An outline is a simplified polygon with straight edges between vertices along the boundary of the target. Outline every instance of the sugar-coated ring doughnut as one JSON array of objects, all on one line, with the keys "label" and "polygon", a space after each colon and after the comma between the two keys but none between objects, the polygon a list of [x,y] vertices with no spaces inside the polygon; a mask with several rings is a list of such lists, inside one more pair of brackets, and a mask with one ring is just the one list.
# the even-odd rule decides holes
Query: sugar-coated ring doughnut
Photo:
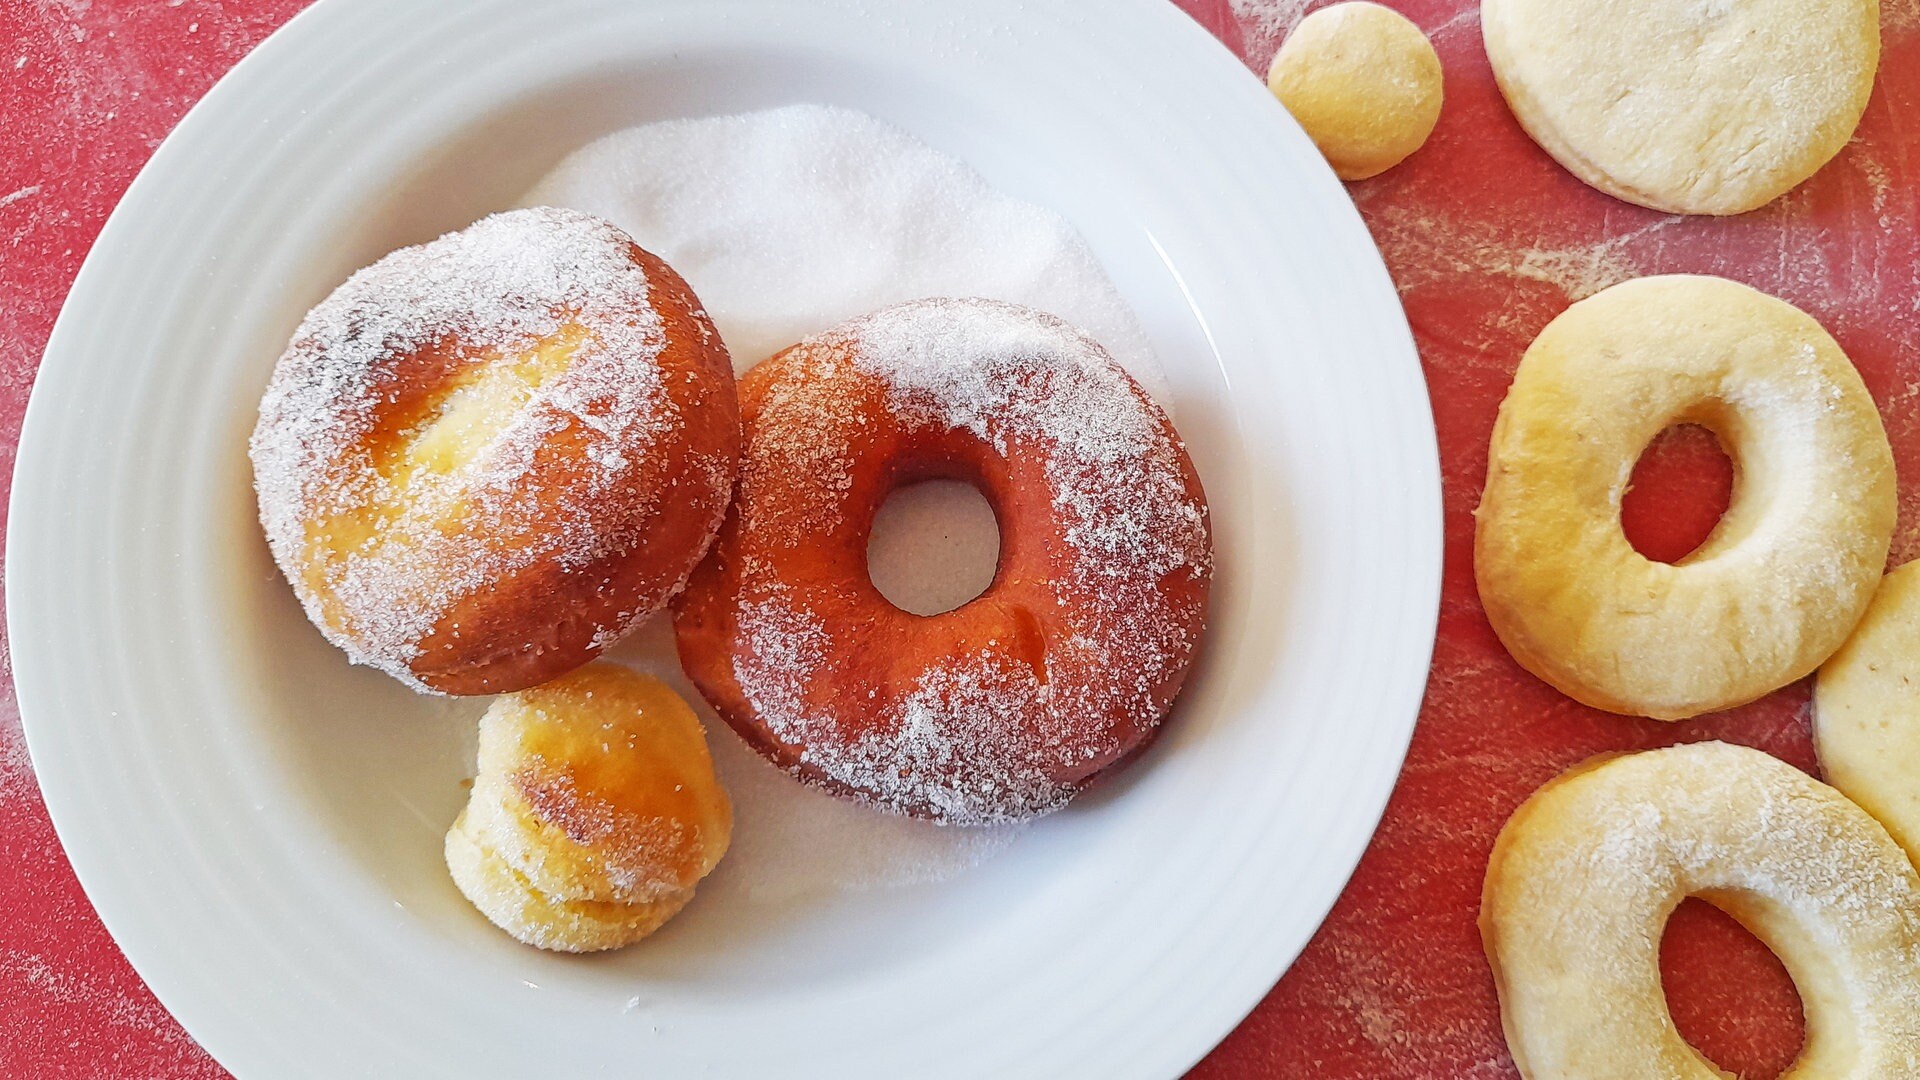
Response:
[{"label": "sugar-coated ring doughnut", "polygon": [[[1486,613],[1509,652],[1527,669],[1581,702],[1614,712],[1678,719],[1747,702],[1806,675],[1840,646],[1867,606],[1885,563],[1896,516],[1892,452],[1873,401],[1841,348],[1810,316],[1745,286],[1712,277],[1672,276],[1632,280],[1577,303],[1549,324],[1524,355],[1495,425],[1475,538],[1475,576]],[[1737,479],[1731,505],[1700,548],[1672,565],[1636,553],[1621,529],[1620,506],[1637,459],[1658,432],[1684,422],[1714,430],[1735,463]]]},{"label": "sugar-coated ring doughnut", "polygon": [[1666,1004],[1658,961],[1663,928],[1675,906],[1695,895],[1726,911],[1774,950],[1790,973],[1803,1001],[1807,1042],[1789,1077],[1862,1080],[1920,1075],[1920,877],[1883,827],[1843,795],[1761,751],[1722,743],[1703,743],[1591,761],[1548,783],[1525,802],[1502,830],[1490,860],[1480,918],[1483,940],[1496,981],[1508,1045],[1521,1074],[1531,1080],[1633,1080],[1725,1077],[1678,1035]]},{"label": "sugar-coated ring doughnut", "polygon": [[1910,563],[1886,574],[1866,613],[1843,647],[1819,669],[1814,692],[1814,734],[1819,760],[1829,782],[1877,818],[1909,853],[1920,859],[1920,563]]},{"label": "sugar-coated ring doughnut", "polygon": [[[682,665],[717,711],[766,757],[802,778],[884,808],[961,825],[1012,821],[1049,811],[1147,742],[1183,682],[1203,626],[1212,567],[1207,508],[1194,468],[1168,418],[1095,341],[1054,317],[1013,305],[979,300],[926,300],[886,308],[802,342],[751,370],[740,382],[745,443],[738,497],[714,550],[673,607]],[[970,480],[992,504],[1002,533],[998,569],[988,591],[954,611],[923,618],[895,608],[876,591],[866,571],[866,549],[874,514],[894,487],[932,476]]]},{"label": "sugar-coated ring doughnut", "polygon": [[666,601],[704,553],[726,510],[738,458],[737,404],[728,354],[686,282],[608,222],[572,211],[539,207],[495,215],[430,243],[394,252],[349,279],[309,313],[273,372],[250,445],[260,511],[272,552],[317,627],[355,662],[374,665],[419,688],[454,694],[500,693],[539,683],[585,662]]},{"label": "sugar-coated ring doughnut", "polygon": [[480,722],[476,775],[469,802],[445,837],[444,853],[451,875],[463,894],[491,921],[523,943],[557,951],[588,952],[623,946],[650,934],[686,905],[728,848],[732,826],[731,805],[715,777],[704,732],[689,706],[661,681],[603,661],[585,666],[553,682],[497,698]]}]

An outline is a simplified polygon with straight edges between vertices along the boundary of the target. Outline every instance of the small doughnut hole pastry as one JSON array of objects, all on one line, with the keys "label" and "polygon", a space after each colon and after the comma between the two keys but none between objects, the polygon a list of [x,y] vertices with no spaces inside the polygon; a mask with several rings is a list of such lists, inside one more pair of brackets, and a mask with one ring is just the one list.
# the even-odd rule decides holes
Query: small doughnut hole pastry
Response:
[{"label": "small doughnut hole pastry", "polygon": [[1480,920],[1484,944],[1495,978],[1508,1045],[1521,1075],[1532,1080],[1713,1080],[1727,1077],[1679,1037],[1666,1003],[1658,961],[1667,918],[1683,899],[1696,895],[1730,914],[1777,953],[1804,1002],[1806,1042],[1799,1058],[1784,1076],[1809,1080],[1884,1080],[1920,1076],[1920,877],[1884,828],[1846,797],[1761,751],[1722,743],[1702,743],[1591,761],[1546,784],[1517,810],[1496,841],[1486,879]]},{"label": "small doughnut hole pastry", "polygon": [[1817,753],[1827,781],[1876,817],[1908,852],[1920,858],[1920,563],[1910,563],[1886,574],[1866,613],[1843,647],[1821,667],[1815,682],[1813,724]]},{"label": "small doughnut hole pastry", "polygon": [[1443,83],[1441,63],[1428,38],[1410,21],[1391,9],[1363,0],[1350,0],[1315,10],[1300,21],[1282,45],[1270,69],[1267,83],[1343,180],[1367,179],[1396,165],[1424,145],[1441,115]]},{"label": "small doughnut hole pastry", "polygon": [[714,774],[704,732],[688,705],[659,680],[601,661],[547,684],[498,698],[481,720],[476,774],[469,802],[445,837],[445,861],[458,888],[488,919],[522,943],[556,951],[585,952],[621,947],[649,935],[686,905],[729,847],[731,806]]},{"label": "small doughnut hole pastry", "polygon": [[[888,810],[965,825],[1014,821],[1049,811],[1147,743],[1184,680],[1203,628],[1212,567],[1207,505],[1193,466],[1167,417],[1095,341],[1054,317],[1015,305],[981,300],[924,300],[882,309],[797,344],[749,371],[740,384],[746,440],[738,498],[714,551],[673,606],[682,665],[717,711],[767,758],[805,780]],[[874,513],[895,487],[933,477],[972,481],[992,505],[1002,534],[998,570],[987,592],[953,611],[920,617],[890,605],[869,579],[865,557]]]},{"label": "small doughnut hole pastry", "polygon": [[[1562,692],[1599,709],[1671,720],[1740,705],[1809,674],[1842,644],[1865,610],[1884,569],[1896,516],[1893,455],[1873,401],[1840,347],[1809,315],[1742,285],[1711,277],[1670,276],[1629,281],[1579,302],[1549,324],[1524,355],[1495,425],[1474,543],[1479,596],[1496,632],[1518,662]],[[1735,463],[1737,481],[1729,508],[1703,545],[1674,564],[1651,561],[1634,550],[1621,529],[1621,502],[1636,462],[1657,433],[1682,422],[1712,429]]]},{"label": "small doughnut hole pastry", "polygon": [[354,662],[376,666],[415,687],[450,694],[490,694],[538,684],[585,662],[665,603],[706,550],[726,510],[738,460],[737,406],[729,357],[699,302],[678,275],[606,221],[572,211],[536,208],[499,214],[429,243],[395,252],[356,274],[308,314],[273,372],[250,445],[262,521],[274,556],[316,626]]}]

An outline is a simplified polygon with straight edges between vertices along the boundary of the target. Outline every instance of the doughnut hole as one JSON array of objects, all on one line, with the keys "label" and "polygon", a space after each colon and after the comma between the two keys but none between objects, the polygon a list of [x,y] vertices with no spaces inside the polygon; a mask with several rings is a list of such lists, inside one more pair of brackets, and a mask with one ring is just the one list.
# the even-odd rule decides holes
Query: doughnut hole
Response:
[{"label": "doughnut hole", "polygon": [[1715,432],[1697,423],[1680,423],[1666,429],[1652,441],[1636,463],[1621,502],[1621,525],[1630,544],[1649,560],[1672,564],[1682,562],[1710,537],[1731,505],[1737,473],[1733,462]]},{"label": "doughnut hole", "polygon": [[1699,898],[1688,898],[1674,911],[1661,938],[1661,977],[1675,1026],[1682,1038],[1721,1069],[1747,1080],[1770,1080],[1786,1071],[1800,1054],[1806,1036],[1802,1001],[1782,961],[1761,941],[1730,916]]},{"label": "doughnut hole", "polygon": [[868,577],[887,602],[914,615],[932,616],[956,609],[983,594],[991,586],[998,568],[1001,539],[994,508],[976,485],[964,479],[936,478],[905,484],[892,490],[876,512],[867,545]]}]

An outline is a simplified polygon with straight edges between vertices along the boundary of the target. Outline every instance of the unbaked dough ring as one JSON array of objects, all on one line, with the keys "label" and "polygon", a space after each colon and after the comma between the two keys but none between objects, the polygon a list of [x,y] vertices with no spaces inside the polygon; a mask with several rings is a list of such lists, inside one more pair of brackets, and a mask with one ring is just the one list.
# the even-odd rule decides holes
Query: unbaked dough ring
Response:
[{"label": "unbaked dough ring", "polygon": [[1498,83],[1514,113],[1535,141],[1581,180],[1622,200],[1674,213],[1733,215],[1764,205],[1810,177],[1846,144],[1862,116],[1871,92],[1880,51],[1878,0],[1485,0],[1481,7],[1483,37]]},{"label": "unbaked dough ring", "polygon": [[[1805,676],[1838,649],[1865,610],[1884,568],[1896,515],[1893,456],[1874,403],[1848,358],[1811,316],[1737,283],[1710,277],[1670,276],[1630,281],[1583,300],[1550,323],[1523,357],[1494,429],[1476,534],[1475,564],[1480,596],[1493,627],[1518,662],[1568,695],[1603,710],[1672,720],[1738,705]],[[1620,508],[1634,465],[1655,435],[1680,422],[1714,430],[1735,462],[1737,480],[1731,504],[1707,542],[1675,565],[1651,561],[1634,550],[1621,529]]]},{"label": "unbaked dough ring", "polygon": [[1887,574],[1866,613],[1844,646],[1820,668],[1815,687],[1814,732],[1818,755],[1829,782],[1877,818],[1910,854],[1920,855],[1920,563],[1909,563]]},{"label": "unbaked dough ring", "polygon": [[1883,827],[1839,793],[1761,751],[1712,741],[1589,762],[1548,783],[1524,803],[1501,832],[1490,861],[1479,922],[1498,989],[1507,1041],[1520,1073],[1531,1080],[1709,1080],[1726,1077],[1679,1036],[1666,1005],[1658,964],[1666,918],[1685,897],[1698,896],[1728,912],[1775,951],[1793,978],[1803,1001],[1807,1042],[1788,1078],[1884,1080],[1920,1076],[1920,878]]}]

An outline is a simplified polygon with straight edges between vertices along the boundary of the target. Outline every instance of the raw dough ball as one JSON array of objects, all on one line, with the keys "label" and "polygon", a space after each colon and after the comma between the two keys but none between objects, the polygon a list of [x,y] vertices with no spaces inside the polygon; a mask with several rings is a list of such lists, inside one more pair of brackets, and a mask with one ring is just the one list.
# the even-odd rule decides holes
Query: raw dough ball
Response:
[{"label": "raw dough ball", "polygon": [[1517,118],[1537,142],[1579,178],[1610,195],[1644,206],[1675,213],[1732,215],[1761,207],[1810,177],[1842,148],[1860,120],[1871,90],[1880,50],[1877,0],[1485,0],[1482,7],[1483,38],[1498,82]]},{"label": "raw dough ball", "polygon": [[1414,24],[1388,8],[1369,2],[1342,2],[1316,11],[1304,18],[1284,42],[1270,69],[1268,85],[1308,134],[1343,180],[1365,179],[1394,166],[1423,145],[1437,122],[1442,104],[1442,70],[1433,46]]}]

